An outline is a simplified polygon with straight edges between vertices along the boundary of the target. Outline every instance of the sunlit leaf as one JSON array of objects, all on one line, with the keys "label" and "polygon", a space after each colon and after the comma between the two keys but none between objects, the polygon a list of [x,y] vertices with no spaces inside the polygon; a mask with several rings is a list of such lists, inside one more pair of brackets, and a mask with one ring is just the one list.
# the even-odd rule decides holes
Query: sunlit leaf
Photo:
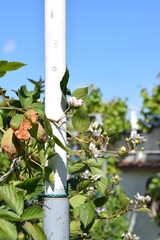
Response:
[{"label": "sunlit leaf", "polygon": [[70,199],[70,203],[73,208],[75,208],[79,207],[84,204],[85,200],[86,202],[87,197],[83,195],[77,195],[75,196],[74,196]]},{"label": "sunlit leaf", "polygon": [[19,215],[21,215],[23,211],[24,205],[23,196],[23,192],[19,189],[10,184],[11,185],[0,186],[0,199],[3,199],[6,203],[7,204],[11,207],[11,209],[17,213]]},{"label": "sunlit leaf", "polygon": [[32,220],[42,219],[44,216],[44,210],[43,210],[38,206],[32,206],[28,208],[27,208],[22,215],[22,217],[23,221]]},{"label": "sunlit leaf", "polygon": [[88,115],[87,109],[82,106],[83,107],[81,107],[76,111],[74,113],[72,119],[72,123],[75,129],[76,130],[81,133],[86,131],[88,129],[90,122]]},{"label": "sunlit leaf", "polygon": [[87,202],[82,206],[80,214],[80,219],[82,222],[85,228],[91,223],[94,217],[95,211],[95,207],[93,203],[91,202]]},{"label": "sunlit leaf", "polygon": [[17,240],[17,232],[15,226],[11,223],[5,220],[0,218],[0,240]]},{"label": "sunlit leaf", "polygon": [[22,67],[26,65],[25,64],[18,62],[10,62],[3,60],[1,61],[0,62],[0,77],[4,76],[8,70],[9,71],[17,70],[17,69]]}]

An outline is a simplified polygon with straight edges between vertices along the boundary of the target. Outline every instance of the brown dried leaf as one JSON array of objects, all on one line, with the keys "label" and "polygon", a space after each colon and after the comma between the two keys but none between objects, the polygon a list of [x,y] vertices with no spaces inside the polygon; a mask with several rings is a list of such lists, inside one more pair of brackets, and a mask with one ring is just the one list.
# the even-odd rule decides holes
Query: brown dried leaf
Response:
[{"label": "brown dried leaf", "polygon": [[9,128],[4,134],[1,141],[1,148],[4,149],[4,150],[7,154],[9,159],[12,159],[13,158],[15,154],[17,154],[18,151],[20,146],[19,142],[17,141],[16,140],[13,134],[14,133],[12,128]]},{"label": "brown dried leaf", "polygon": [[30,137],[30,133],[27,131],[32,128],[32,126],[30,122],[26,120],[25,116],[19,127],[16,131],[14,131],[15,136],[20,140],[28,140]]},{"label": "brown dried leaf", "polygon": [[36,111],[32,110],[28,110],[25,114],[26,118],[32,122],[32,123],[36,123],[38,119],[38,113]]}]

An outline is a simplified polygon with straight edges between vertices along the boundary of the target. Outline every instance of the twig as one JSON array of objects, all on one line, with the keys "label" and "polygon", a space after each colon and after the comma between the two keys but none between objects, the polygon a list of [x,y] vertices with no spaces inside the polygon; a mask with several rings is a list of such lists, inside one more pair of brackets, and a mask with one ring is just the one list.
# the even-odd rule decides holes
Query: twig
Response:
[{"label": "twig", "polygon": [[5,96],[3,92],[1,86],[0,88],[0,92],[2,96],[6,106],[9,106],[10,105],[8,101],[7,101]]},{"label": "twig", "polygon": [[16,170],[20,163],[20,159],[19,161],[18,158],[15,158],[12,163],[10,167],[9,171],[0,177],[0,182],[2,182],[11,172]]}]

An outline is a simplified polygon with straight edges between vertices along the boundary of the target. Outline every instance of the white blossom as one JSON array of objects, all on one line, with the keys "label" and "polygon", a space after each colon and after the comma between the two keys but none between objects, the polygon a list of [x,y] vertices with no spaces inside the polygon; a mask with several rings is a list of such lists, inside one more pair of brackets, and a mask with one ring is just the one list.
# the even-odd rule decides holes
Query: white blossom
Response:
[{"label": "white blossom", "polygon": [[140,240],[140,237],[135,234],[133,236],[133,240]]},{"label": "white blossom", "polygon": [[92,141],[89,145],[89,149],[93,155],[97,162],[98,162],[98,159],[97,158],[99,157],[100,153],[93,142]]},{"label": "white blossom", "polygon": [[95,145],[92,141],[89,145],[89,150],[91,151],[95,151],[96,149]]},{"label": "white blossom", "polygon": [[97,213],[101,213],[104,212],[104,209],[99,207],[96,207],[95,210]]},{"label": "white blossom", "polygon": [[144,196],[142,196],[138,193],[136,193],[135,198],[140,201],[144,201]]},{"label": "white blossom", "polygon": [[127,232],[128,233],[124,233],[121,235],[121,239],[122,238],[126,240],[131,240],[132,238],[132,237],[131,233]]},{"label": "white blossom", "polygon": [[91,186],[90,188],[89,186],[89,191],[93,191],[94,189],[95,188]]},{"label": "white blossom", "polygon": [[101,178],[101,175],[99,174],[97,174],[93,176],[92,179],[94,182],[95,182]]},{"label": "white blossom", "polygon": [[89,175],[92,174],[88,171],[90,170],[86,170],[82,175],[81,178],[86,179],[86,180],[89,179]]},{"label": "white blossom", "polygon": [[102,129],[100,127],[98,130],[94,130],[93,135],[95,137],[99,137],[101,135]]},{"label": "white blossom", "polygon": [[145,200],[148,202],[152,201],[151,200],[151,198],[148,194],[146,197],[145,195]]},{"label": "white blossom", "polygon": [[83,100],[82,99],[78,99],[78,101],[76,97],[70,97],[69,99],[69,103],[71,106],[78,107],[82,106],[83,102]]},{"label": "white blossom", "polygon": [[95,122],[91,122],[90,127],[89,125],[88,131],[93,132],[93,131],[98,129],[99,125],[99,124],[96,120]]}]

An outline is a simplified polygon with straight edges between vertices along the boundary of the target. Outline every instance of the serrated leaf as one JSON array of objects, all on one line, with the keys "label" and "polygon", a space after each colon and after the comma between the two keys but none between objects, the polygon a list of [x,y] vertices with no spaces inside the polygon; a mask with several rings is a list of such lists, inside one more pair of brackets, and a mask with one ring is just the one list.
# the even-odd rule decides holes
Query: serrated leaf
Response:
[{"label": "serrated leaf", "polygon": [[46,133],[48,136],[52,137],[53,133],[52,131],[52,127],[50,122],[46,116],[45,114],[44,117],[44,126]]},{"label": "serrated leaf", "polygon": [[69,78],[69,72],[67,68],[66,67],[66,71],[60,83],[61,90],[64,98],[65,98],[67,89],[67,86]]},{"label": "serrated leaf", "polygon": [[9,71],[17,70],[17,69],[22,67],[26,65],[27,64],[25,64],[18,62],[10,62],[4,60],[0,61],[0,77],[4,76],[8,70]]},{"label": "serrated leaf", "polygon": [[101,177],[99,181],[97,181],[97,190],[99,194],[99,196],[102,196],[105,192],[108,187],[108,180],[104,173],[99,168],[95,167],[90,167],[91,171],[93,175],[97,175],[95,174],[101,175]]},{"label": "serrated leaf", "polygon": [[18,140],[17,142],[15,138],[16,137],[14,137],[12,128],[9,128],[3,135],[2,139],[1,140],[1,148],[4,149],[7,154],[9,159],[12,159],[14,155],[18,152],[19,146]]},{"label": "serrated leaf", "polygon": [[76,111],[74,113],[72,119],[72,123],[75,129],[76,130],[81,133],[86,131],[88,129],[90,122],[88,115],[87,109],[86,108],[82,106],[83,107],[81,107]]},{"label": "serrated leaf", "polygon": [[25,195],[25,199],[28,200],[33,197],[38,195],[39,194],[43,191],[43,181],[42,177],[38,177],[31,179],[27,179],[20,183],[19,183],[16,185],[17,187],[27,191],[27,194]]},{"label": "serrated leaf", "polygon": [[80,172],[84,170],[86,166],[87,165],[83,162],[77,162],[79,163],[75,163],[74,165],[70,167],[69,171],[71,174]]},{"label": "serrated leaf", "polygon": [[143,212],[150,213],[151,211],[151,210],[147,208],[143,208],[143,207],[136,210],[139,212]]},{"label": "serrated leaf", "polygon": [[27,208],[24,212],[21,217],[22,217],[23,221],[32,220],[38,220],[43,218],[44,216],[44,210],[43,210],[38,206],[30,206],[32,207]]},{"label": "serrated leaf", "polygon": [[88,202],[84,204],[81,209],[80,215],[80,219],[83,224],[85,228],[91,223],[94,217],[95,213],[95,207],[93,203],[92,202]]},{"label": "serrated leaf", "polygon": [[23,120],[24,116],[21,114],[17,114],[14,116],[13,117],[11,120],[10,125],[13,130],[14,130],[18,129],[20,125]]},{"label": "serrated leaf", "polygon": [[17,213],[19,215],[21,215],[23,211],[24,206],[23,193],[22,191],[21,191],[17,188],[12,185],[7,185],[3,186],[0,186],[0,199],[3,199],[6,203],[7,204],[11,207],[11,209]]},{"label": "serrated leaf", "polygon": [[70,237],[74,237],[78,236],[78,234],[80,231],[80,221],[71,221],[70,226]]},{"label": "serrated leaf", "polygon": [[13,221],[21,221],[21,218],[16,214],[15,213],[4,209],[0,209],[0,218],[2,218],[6,220]]},{"label": "serrated leaf", "polygon": [[28,91],[25,85],[23,85],[18,91],[18,95],[22,106],[25,110],[26,109],[31,105],[33,101],[33,97],[32,97],[34,93],[35,92],[28,92]]},{"label": "serrated leaf", "polygon": [[88,87],[84,87],[86,88],[79,88],[75,90],[72,94],[72,96],[76,97],[76,99],[80,99],[85,100],[88,94]]},{"label": "serrated leaf", "polygon": [[73,208],[75,208],[79,207],[84,204],[84,203],[87,198],[86,196],[82,195],[77,195],[75,196],[70,199],[70,203]]},{"label": "serrated leaf", "polygon": [[98,162],[95,161],[95,159],[87,159],[87,164],[91,167],[101,167],[102,165],[106,160],[105,158],[98,158]]},{"label": "serrated leaf", "polygon": [[119,196],[118,196],[121,206],[122,209],[126,209],[128,205],[128,201],[129,201],[126,195],[120,187],[120,189]]},{"label": "serrated leaf", "polygon": [[54,173],[52,169],[47,166],[47,168],[46,166],[44,170],[45,172],[45,180],[52,184],[54,183]]},{"label": "serrated leaf", "polygon": [[0,240],[17,240],[17,232],[15,226],[11,223],[10,222],[0,218]]},{"label": "serrated leaf", "polygon": [[35,240],[47,240],[47,239],[43,231],[38,225],[34,225],[30,222],[25,222],[24,226],[23,226],[27,233]]}]

